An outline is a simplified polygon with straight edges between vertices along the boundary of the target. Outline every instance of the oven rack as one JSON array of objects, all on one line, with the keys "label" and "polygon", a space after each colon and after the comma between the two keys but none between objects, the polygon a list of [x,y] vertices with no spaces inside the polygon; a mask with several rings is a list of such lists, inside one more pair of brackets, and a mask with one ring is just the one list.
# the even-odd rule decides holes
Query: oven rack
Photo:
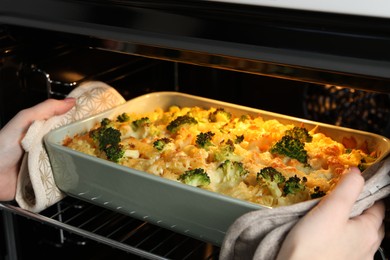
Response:
[{"label": "oven rack", "polygon": [[[68,196],[47,209],[39,213],[34,213],[11,204],[0,203],[0,211],[4,209],[4,213],[10,213],[25,217],[59,229],[63,237],[63,231],[74,234],[128,253],[141,259],[154,259],[158,260],[163,259],[206,259],[211,260],[218,259],[220,248],[211,244],[156,226],[141,220],[135,219],[120,213]],[[9,254],[17,256],[15,242],[11,232],[6,232]],[[5,221],[10,217],[5,217]]]}]

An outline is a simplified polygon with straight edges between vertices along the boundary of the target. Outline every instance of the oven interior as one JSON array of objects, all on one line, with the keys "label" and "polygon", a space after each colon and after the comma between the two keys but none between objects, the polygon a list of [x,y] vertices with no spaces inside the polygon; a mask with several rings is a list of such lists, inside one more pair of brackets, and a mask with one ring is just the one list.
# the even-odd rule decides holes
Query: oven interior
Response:
[{"label": "oven interior", "polygon": [[[118,90],[127,99],[155,91],[177,91],[317,121],[371,132],[390,137],[390,92],[371,91],[357,88],[333,85],[333,81],[320,83],[310,81],[298,76],[296,78],[271,75],[251,71],[245,72],[252,65],[247,59],[230,59],[232,66],[220,66],[227,57],[209,56],[190,52],[182,60],[183,52],[156,48],[151,49],[146,45],[135,55],[123,52],[123,48],[118,48],[119,42],[104,41],[85,36],[45,30],[7,25],[3,25],[0,29],[0,125],[3,125],[20,110],[33,105],[48,98],[63,98],[74,88],[83,82],[91,80],[103,81]],[[58,259],[65,259],[71,257],[75,259],[104,259],[109,256],[119,259],[132,258],[161,259],[217,259],[219,250],[216,246],[181,235],[69,197],[37,215],[26,212],[11,204],[8,208],[3,208],[2,220],[0,243],[0,260],[16,254],[19,259],[26,259],[32,256],[42,257],[42,251],[49,260],[54,256]],[[390,233],[387,229],[383,247],[390,244]],[[268,70],[272,70],[274,64],[267,64]],[[285,65],[284,70],[294,69]],[[389,221],[388,211],[385,220]],[[203,58],[208,60],[200,62]]]}]

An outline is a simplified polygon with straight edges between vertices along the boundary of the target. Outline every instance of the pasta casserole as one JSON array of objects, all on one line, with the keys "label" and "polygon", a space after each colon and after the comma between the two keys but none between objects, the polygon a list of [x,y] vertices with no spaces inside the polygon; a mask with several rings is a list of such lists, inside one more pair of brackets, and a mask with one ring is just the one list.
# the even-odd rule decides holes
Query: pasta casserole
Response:
[{"label": "pasta casserole", "polygon": [[265,206],[274,207],[287,205],[320,197],[331,191],[345,170],[351,167],[358,167],[362,169],[377,158],[375,152],[370,152],[365,145],[358,146],[353,137],[338,142],[323,134],[318,127],[307,129],[302,125],[284,124],[275,119],[264,120],[260,114],[255,116],[247,114],[235,115],[223,108],[214,107],[204,108],[196,106],[192,107],[170,106],[168,110],[156,109],[150,113],[122,113],[112,118],[105,118],[88,131],[65,139],[63,144],[69,148],[125,166],[189,185]]}]

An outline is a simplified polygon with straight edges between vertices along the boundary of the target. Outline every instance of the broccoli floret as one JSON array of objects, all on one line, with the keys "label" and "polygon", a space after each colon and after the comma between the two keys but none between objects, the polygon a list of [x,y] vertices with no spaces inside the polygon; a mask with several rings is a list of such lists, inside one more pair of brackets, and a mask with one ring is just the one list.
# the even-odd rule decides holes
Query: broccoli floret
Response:
[{"label": "broccoli floret", "polygon": [[311,195],[311,197],[312,199],[322,197],[326,195],[326,193],[324,191],[320,190],[320,189],[317,185],[314,189],[314,191]]},{"label": "broccoli floret", "polygon": [[213,146],[213,143],[211,141],[215,133],[209,131],[205,133],[199,133],[196,138],[196,144],[201,148],[207,149],[209,146]]},{"label": "broccoli floret", "polygon": [[285,182],[285,178],[283,174],[274,168],[272,167],[266,167],[262,169],[257,173],[257,180],[263,179],[268,182],[274,182],[278,184],[281,184]]},{"label": "broccoli floret", "polygon": [[111,120],[104,118],[101,122],[100,127],[90,131],[89,135],[92,139],[97,145],[99,150],[105,152],[108,159],[112,161],[116,162],[123,157],[124,153],[123,147],[119,144],[121,140],[121,135],[120,131],[110,126]]},{"label": "broccoli floret", "polygon": [[274,168],[272,167],[266,167],[262,169],[257,173],[257,182],[266,186],[273,196],[277,197],[281,197],[282,195],[282,188],[281,188],[285,181],[285,178],[283,174]]},{"label": "broccoli floret", "polygon": [[257,173],[257,181],[260,183],[265,183],[269,190],[273,195],[278,197],[285,196],[289,194],[295,194],[306,189],[305,182],[306,184],[307,180],[304,176],[302,179],[296,176],[296,175],[287,179],[283,175],[283,174],[272,167],[265,167]]},{"label": "broccoli floret", "polygon": [[364,164],[362,163],[361,163],[357,165],[358,169],[362,172],[368,167]]},{"label": "broccoli floret", "polygon": [[106,127],[111,124],[112,121],[111,120],[107,118],[103,118],[101,122],[101,127]]},{"label": "broccoli floret", "polygon": [[361,158],[360,162],[357,166],[361,172],[362,172],[368,168],[377,158],[375,154],[369,155],[362,153],[361,154],[362,158]]},{"label": "broccoli floret", "polygon": [[201,168],[195,168],[197,169],[188,170],[179,176],[178,180],[183,183],[193,186],[198,187],[202,187],[206,186],[210,184],[210,178],[206,172]]},{"label": "broccoli floret", "polygon": [[290,136],[301,141],[302,142],[310,142],[312,141],[312,137],[309,133],[307,129],[302,127],[295,127],[291,129],[286,131],[285,134]]},{"label": "broccoli floret", "polygon": [[287,180],[286,181],[283,190],[284,195],[293,194],[297,193],[297,192],[305,190],[306,187],[305,184],[307,180],[304,176],[302,179],[296,176],[296,175],[292,177],[291,177]]},{"label": "broccoli floret", "polygon": [[107,157],[110,161],[117,162],[123,157],[125,151],[123,150],[123,146],[120,144],[114,144],[109,146],[108,146],[104,149],[104,153],[105,151]]},{"label": "broccoli floret", "polygon": [[96,143],[99,144],[99,141],[104,132],[105,129],[106,128],[101,125],[99,128],[94,129],[89,132],[89,137],[93,139],[92,140]]},{"label": "broccoli floret", "polygon": [[307,164],[308,157],[307,152],[304,148],[304,143],[303,143],[299,140],[288,135],[284,135],[281,140],[276,143],[271,147],[270,152],[273,154],[277,154],[287,156],[291,158],[295,159],[302,163]]},{"label": "broccoli floret", "polygon": [[196,119],[191,116],[187,115],[183,115],[185,116],[179,116],[168,124],[167,129],[169,131],[173,133],[176,133],[179,129],[182,126],[186,124],[196,124],[198,123]]},{"label": "broccoli floret", "polygon": [[120,131],[110,126],[112,121],[106,118],[104,118],[104,120],[103,118],[99,127],[90,131],[89,135],[93,140],[96,144],[97,143],[100,150],[104,149],[106,147],[111,144],[119,143],[121,134]]},{"label": "broccoli floret", "polygon": [[307,151],[303,148],[305,148],[305,142],[312,142],[312,137],[309,133],[306,128],[300,127],[294,127],[293,129],[287,130],[281,140],[272,146],[270,150],[271,153],[276,154],[287,156],[291,158],[296,159],[303,164],[307,165],[308,156]]},{"label": "broccoli floret", "polygon": [[249,115],[245,114],[243,115],[241,115],[239,119],[239,122],[245,122],[246,120],[250,120],[251,118]]},{"label": "broccoli floret", "polygon": [[121,135],[120,131],[111,127],[109,127],[105,129],[99,139],[99,149],[102,150],[112,145],[118,144],[121,140]]},{"label": "broccoli floret", "polygon": [[226,160],[217,167],[217,169],[222,171],[223,175],[223,180],[226,182],[231,182],[236,183],[241,181],[242,179],[248,172],[244,167],[242,162]]},{"label": "broccoli floret", "polygon": [[244,141],[244,135],[237,136],[236,134],[236,136],[235,143],[238,144],[239,144]]},{"label": "broccoli floret", "polygon": [[151,123],[149,118],[148,117],[145,117],[132,121],[131,126],[132,124],[132,129],[135,131],[139,130],[142,127],[149,126],[150,124]]},{"label": "broccoli floret", "polygon": [[226,160],[239,161],[241,158],[235,154],[234,153],[235,147],[233,141],[230,139],[225,142],[219,145],[219,146],[214,152],[214,159],[217,161],[222,162]]},{"label": "broccoli floret", "polygon": [[230,120],[232,116],[231,113],[227,112],[224,108],[217,108],[214,112],[210,112],[209,117],[209,121],[212,122],[226,122]]},{"label": "broccoli floret", "polygon": [[153,147],[157,149],[158,151],[162,151],[166,145],[167,144],[173,141],[169,138],[165,137],[158,139],[153,142]]},{"label": "broccoli floret", "polygon": [[126,122],[130,120],[130,118],[128,114],[127,113],[123,113],[117,116],[117,121],[120,122]]}]

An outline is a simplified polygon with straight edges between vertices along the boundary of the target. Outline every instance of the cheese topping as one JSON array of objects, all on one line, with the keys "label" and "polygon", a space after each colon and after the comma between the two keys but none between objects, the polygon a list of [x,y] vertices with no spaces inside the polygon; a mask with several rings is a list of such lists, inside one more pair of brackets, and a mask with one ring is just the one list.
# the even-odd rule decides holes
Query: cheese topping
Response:
[{"label": "cheese topping", "polygon": [[[265,206],[274,207],[291,204],[322,196],[331,191],[342,173],[351,166],[360,166],[365,162],[375,161],[375,157],[362,149],[346,147],[321,133],[315,128],[309,131],[291,124],[283,124],[276,120],[265,120],[259,115],[255,117],[247,115],[234,116],[221,108],[180,107],[172,106],[166,111],[158,109],[151,113],[142,114],[124,113],[115,118],[105,119],[88,132],[67,138],[63,144],[73,149],[97,157],[110,160],[122,165],[172,180]],[[305,133],[305,140],[293,132]],[[118,138],[108,139],[115,135],[115,130],[120,134]]]}]

